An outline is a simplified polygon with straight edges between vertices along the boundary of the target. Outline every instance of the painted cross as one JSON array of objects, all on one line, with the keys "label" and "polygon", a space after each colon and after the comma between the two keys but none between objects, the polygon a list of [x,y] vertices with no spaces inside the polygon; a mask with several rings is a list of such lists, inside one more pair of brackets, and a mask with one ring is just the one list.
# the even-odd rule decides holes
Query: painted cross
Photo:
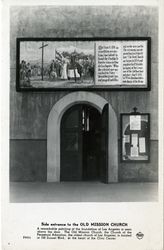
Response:
[{"label": "painted cross", "polygon": [[48,44],[44,44],[44,42],[42,42],[42,46],[38,49],[42,49],[42,68],[41,72],[42,76],[42,81],[43,79],[43,74],[44,68],[43,70],[44,58],[44,49],[47,45],[48,47]]}]

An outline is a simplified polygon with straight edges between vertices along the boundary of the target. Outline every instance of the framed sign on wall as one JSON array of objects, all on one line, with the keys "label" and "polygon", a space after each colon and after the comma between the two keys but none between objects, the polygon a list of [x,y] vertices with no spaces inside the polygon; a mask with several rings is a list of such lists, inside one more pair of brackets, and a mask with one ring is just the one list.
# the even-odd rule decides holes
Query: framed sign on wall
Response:
[{"label": "framed sign on wall", "polygon": [[121,90],[150,90],[150,55],[151,37],[137,37],[135,38],[17,38],[17,62],[16,87],[17,91],[48,91],[63,90],[67,89],[72,90]]},{"label": "framed sign on wall", "polygon": [[121,162],[149,162],[150,160],[150,114],[148,113],[141,113],[137,112],[137,108],[134,108],[134,112],[130,113],[123,113],[120,115],[121,125],[121,136],[120,134],[121,142]]}]

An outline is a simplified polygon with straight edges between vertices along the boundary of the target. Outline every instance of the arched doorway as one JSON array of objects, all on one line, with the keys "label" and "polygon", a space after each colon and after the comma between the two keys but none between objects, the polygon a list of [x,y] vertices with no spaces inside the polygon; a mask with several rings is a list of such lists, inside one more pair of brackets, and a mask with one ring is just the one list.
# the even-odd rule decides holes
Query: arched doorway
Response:
[{"label": "arched doorway", "polygon": [[[94,93],[86,91],[77,91],[66,95],[57,102],[52,108],[49,114],[47,126],[47,182],[56,182],[60,181],[61,163],[61,150],[60,146],[61,142],[60,133],[60,127],[62,118],[65,112],[70,108],[78,104],[89,105],[97,109],[101,114],[105,113],[108,119],[108,121],[104,123],[103,135],[106,140],[104,140],[104,149],[106,149],[106,142],[109,146],[107,150],[104,150],[103,159],[101,159],[105,162],[109,162],[104,170],[104,180],[109,183],[118,181],[118,146],[117,123],[117,118],[115,113],[111,105],[102,97]],[[107,128],[108,130],[108,136],[104,133]],[[104,167],[106,165],[102,163]]]},{"label": "arched doorway", "polygon": [[60,133],[61,139],[61,160],[60,181],[88,181],[101,180],[101,169],[102,141],[101,131],[102,131],[102,116],[100,112],[95,108],[90,105],[84,104],[77,104],[68,109],[64,114],[61,121]]}]

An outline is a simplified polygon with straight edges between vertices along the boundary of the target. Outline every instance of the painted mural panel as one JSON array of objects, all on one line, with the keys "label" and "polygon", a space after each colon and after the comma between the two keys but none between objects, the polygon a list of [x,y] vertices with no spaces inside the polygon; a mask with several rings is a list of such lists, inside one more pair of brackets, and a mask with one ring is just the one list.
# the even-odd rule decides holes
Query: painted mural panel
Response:
[{"label": "painted mural panel", "polygon": [[17,39],[17,90],[43,90],[68,89],[81,89],[85,88],[94,89],[132,89],[136,88],[143,89],[150,89],[150,70],[148,62],[150,55],[149,51],[150,43],[150,38],[131,38],[121,39],[99,38],[90,39],[84,38],[73,38],[57,39],[53,38],[35,39],[23,38],[25,39]]}]

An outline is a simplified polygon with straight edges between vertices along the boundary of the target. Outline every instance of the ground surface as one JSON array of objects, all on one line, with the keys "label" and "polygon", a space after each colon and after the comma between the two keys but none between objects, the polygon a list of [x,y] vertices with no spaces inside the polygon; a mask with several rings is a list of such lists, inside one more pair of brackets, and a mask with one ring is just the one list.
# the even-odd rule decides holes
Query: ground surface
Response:
[{"label": "ground surface", "polygon": [[39,202],[142,202],[157,201],[158,197],[158,183],[126,183],[106,184],[98,182],[66,182],[54,183],[32,182],[10,182],[10,202],[36,203]]},{"label": "ground surface", "polygon": [[[46,88],[65,87],[87,87],[94,86],[94,82],[93,79],[80,80],[78,79],[77,78],[76,83],[74,79],[72,80],[61,80],[55,81],[57,80],[43,79],[45,80],[37,79],[31,79],[30,83],[27,82],[24,85],[24,83],[20,81],[21,86],[26,87],[42,88]],[[30,84],[30,87],[29,85]]]}]

